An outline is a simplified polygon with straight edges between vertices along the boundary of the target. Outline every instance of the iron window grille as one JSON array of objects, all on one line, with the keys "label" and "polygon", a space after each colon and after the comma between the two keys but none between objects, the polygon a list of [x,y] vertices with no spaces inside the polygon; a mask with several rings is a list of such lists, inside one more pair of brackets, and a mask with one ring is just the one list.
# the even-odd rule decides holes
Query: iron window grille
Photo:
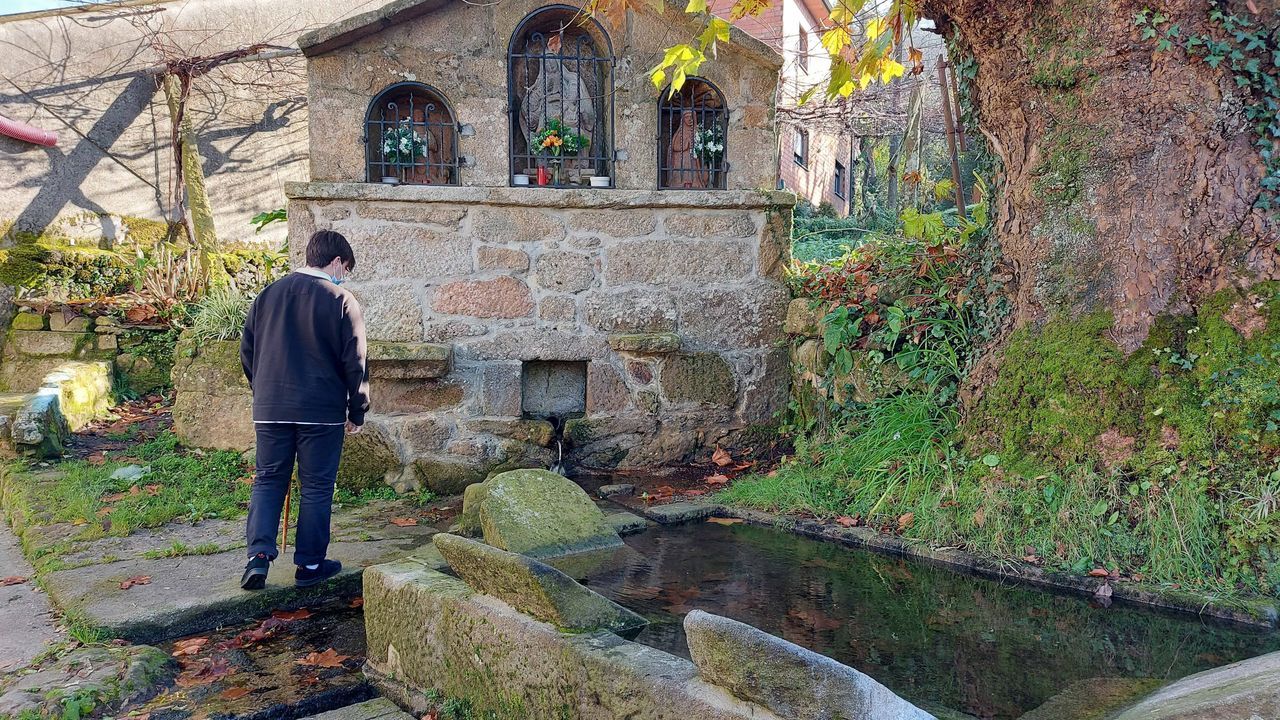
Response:
[{"label": "iron window grille", "polygon": [[793,137],[793,161],[797,165],[807,169],[809,137],[807,131],[801,128],[796,128]]},{"label": "iron window grille", "polygon": [[411,184],[455,185],[459,184],[458,126],[451,106],[441,93],[432,87],[417,82],[402,82],[391,85],[378,94],[370,104],[366,115],[364,141],[366,152],[366,181]]},{"label": "iron window grille", "polygon": [[515,30],[508,50],[508,103],[510,138],[510,183],[515,186],[517,175],[528,176],[527,184],[561,188],[590,185],[592,176],[604,179],[595,181],[612,188],[614,155],[613,124],[614,61],[611,42],[600,23],[567,5],[553,5],[529,13]]},{"label": "iron window grille", "polygon": [[658,147],[659,189],[725,189],[728,169],[727,153],[728,115],[723,95],[715,85],[702,78],[690,77],[673,96],[668,89],[663,90],[658,107],[659,142]]},{"label": "iron window grille", "polygon": [[836,196],[842,199],[846,198],[845,190],[846,178],[845,166],[838,160],[835,163],[834,192]]}]

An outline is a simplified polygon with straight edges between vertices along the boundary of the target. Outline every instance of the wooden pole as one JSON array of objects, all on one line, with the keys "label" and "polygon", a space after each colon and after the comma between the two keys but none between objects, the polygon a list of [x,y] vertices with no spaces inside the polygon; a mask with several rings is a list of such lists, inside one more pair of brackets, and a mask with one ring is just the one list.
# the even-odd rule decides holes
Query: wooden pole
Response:
[{"label": "wooden pole", "polygon": [[287,548],[287,538],[289,527],[290,505],[293,483],[292,476],[287,484],[286,496],[283,509],[283,528],[281,537],[280,556],[284,555]]},{"label": "wooden pole", "polygon": [[962,111],[960,106],[956,74],[953,67],[952,72],[948,73],[950,82],[951,98],[954,109],[954,120],[959,149],[963,151],[967,150],[963,123],[961,115]]},{"label": "wooden pole", "polygon": [[954,187],[956,209],[960,218],[966,217],[966,209],[956,144],[956,128],[949,93],[947,78],[947,64],[940,56],[937,67],[939,86],[941,91],[948,146],[951,162]]}]

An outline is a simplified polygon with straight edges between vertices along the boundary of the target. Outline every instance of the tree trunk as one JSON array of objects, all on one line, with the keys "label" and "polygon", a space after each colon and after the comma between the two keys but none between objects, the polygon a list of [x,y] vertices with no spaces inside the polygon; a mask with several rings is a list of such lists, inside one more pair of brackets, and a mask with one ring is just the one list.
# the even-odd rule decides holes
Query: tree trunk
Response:
[{"label": "tree trunk", "polygon": [[198,250],[202,272],[209,273],[209,256],[217,251],[218,246],[213,215],[204,180],[202,162],[192,122],[186,111],[186,96],[181,79],[171,73],[164,76],[163,85],[176,137],[175,150],[178,154],[175,164],[181,178],[186,207],[190,215],[193,240]]},{"label": "tree trunk", "polygon": [[[1276,216],[1255,207],[1266,172],[1242,109],[1249,100],[1228,74],[1175,47],[1159,51],[1156,39],[1142,39],[1133,19],[1142,9],[1157,6],[1186,34],[1223,36],[1209,24],[1209,0],[1170,0],[1155,4],[1125,0],[1046,0],[1026,3],[1003,0],[922,0],[922,12],[976,61],[977,73],[969,88],[978,111],[980,128],[1003,165],[1003,178],[995,202],[995,234],[1016,273],[1012,316],[1017,327],[1063,314],[1073,318],[1100,309],[1114,313],[1113,340],[1128,353],[1142,345],[1157,315],[1189,312],[1217,290],[1280,277],[1276,243],[1280,229]],[[1274,3],[1258,3],[1270,17],[1253,16],[1242,1],[1236,11],[1264,23],[1277,21]]]},{"label": "tree trunk", "polygon": [[861,212],[860,219],[865,224],[875,216],[875,204],[872,197],[877,191],[877,181],[874,154],[875,143],[873,138],[864,136],[859,138],[859,154],[862,164],[861,199]]}]

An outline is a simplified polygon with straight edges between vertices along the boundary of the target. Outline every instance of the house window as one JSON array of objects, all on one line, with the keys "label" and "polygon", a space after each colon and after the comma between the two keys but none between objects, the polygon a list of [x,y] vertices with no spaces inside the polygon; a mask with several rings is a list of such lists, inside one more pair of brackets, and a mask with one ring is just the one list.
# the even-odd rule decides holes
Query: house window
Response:
[{"label": "house window", "polygon": [[512,36],[508,57],[508,73],[511,183],[562,187],[589,186],[593,177],[597,177],[596,185],[612,186],[613,146],[613,59],[610,39],[596,20],[583,16],[580,8],[556,5],[540,9],[525,17]]},{"label": "house window", "polygon": [[839,161],[835,161],[834,186],[834,192],[836,196],[842,199],[846,198],[845,188],[847,180],[845,166]]},{"label": "house window", "polygon": [[797,63],[799,68],[803,71],[808,72],[809,50],[809,39],[807,30],[803,25],[799,27],[797,46]]},{"label": "house window", "polygon": [[390,86],[377,95],[370,104],[366,115],[364,140],[366,148],[366,177],[369,182],[451,185],[458,185],[458,128],[451,106],[440,92],[426,85],[404,81]]},{"label": "house window", "polygon": [[807,130],[800,128],[796,128],[793,137],[793,159],[796,165],[807,168],[808,157],[809,139]]},{"label": "house window", "polygon": [[725,188],[728,117],[723,95],[715,85],[702,78],[688,78],[679,91],[670,94],[669,89],[663,91],[659,103],[658,138],[659,189],[721,189]]}]

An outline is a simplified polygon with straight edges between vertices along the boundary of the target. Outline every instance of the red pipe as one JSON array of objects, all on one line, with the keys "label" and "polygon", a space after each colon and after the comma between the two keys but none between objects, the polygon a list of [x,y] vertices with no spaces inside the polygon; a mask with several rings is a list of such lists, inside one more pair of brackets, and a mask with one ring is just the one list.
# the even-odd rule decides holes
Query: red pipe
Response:
[{"label": "red pipe", "polygon": [[46,146],[54,146],[57,142],[57,133],[41,129],[0,116],[0,134],[31,143]]}]

